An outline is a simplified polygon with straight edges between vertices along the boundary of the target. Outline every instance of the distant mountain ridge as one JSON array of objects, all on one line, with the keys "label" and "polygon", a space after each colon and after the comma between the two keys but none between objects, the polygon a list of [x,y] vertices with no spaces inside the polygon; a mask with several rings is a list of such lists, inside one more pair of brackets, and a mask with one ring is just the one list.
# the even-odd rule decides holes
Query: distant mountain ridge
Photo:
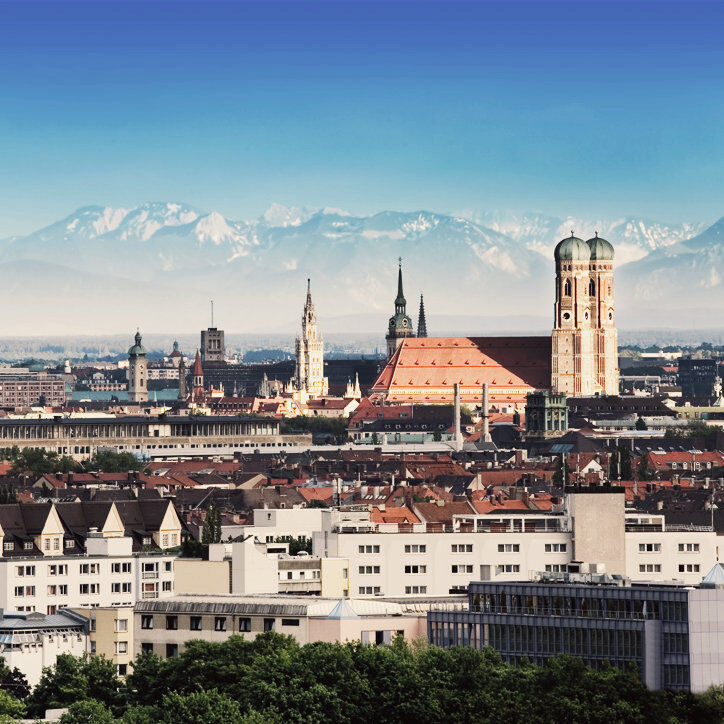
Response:
[{"label": "distant mountain ridge", "polygon": [[[325,317],[379,315],[381,336],[394,299],[397,256],[403,257],[409,311],[416,314],[418,294],[424,290],[430,331],[435,333],[435,316],[479,317],[484,325],[497,314],[506,319],[539,317],[543,328],[550,324],[553,274],[552,250],[556,242],[573,231],[586,239],[596,230],[617,248],[616,292],[619,324],[646,326],[662,323],[690,327],[692,319],[722,299],[724,219],[711,226],[699,223],[668,224],[640,219],[591,220],[496,212],[453,215],[424,211],[387,211],[360,217],[339,209],[272,205],[258,220],[236,221],[177,202],[150,202],[131,208],[88,206],[27,236],[7,239],[0,243],[0,261],[15,275],[0,292],[0,300],[23,313],[6,316],[6,333],[99,332],[128,328],[179,329],[179,317],[194,327],[204,325],[210,297],[216,301],[221,326],[240,332],[295,328],[303,300],[305,279],[310,276],[322,330]],[[83,319],[84,330],[73,326]]]}]

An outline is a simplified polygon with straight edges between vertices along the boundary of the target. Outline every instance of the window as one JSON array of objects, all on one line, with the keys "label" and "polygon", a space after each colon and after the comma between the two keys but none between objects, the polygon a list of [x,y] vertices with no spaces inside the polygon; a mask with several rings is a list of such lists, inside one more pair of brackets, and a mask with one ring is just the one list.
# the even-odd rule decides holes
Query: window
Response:
[{"label": "window", "polygon": [[426,553],[426,544],[411,544],[404,546],[405,553]]},{"label": "window", "polygon": [[190,620],[189,627],[191,631],[202,631],[202,616],[190,616]]},{"label": "window", "polygon": [[226,617],[218,617],[218,615],[215,619],[214,630],[220,632],[225,632],[227,629],[227,621]]},{"label": "window", "polygon": [[85,563],[80,565],[80,574],[85,575],[93,574],[94,575],[98,574],[99,570],[99,563],[89,563],[91,564]]},{"label": "window", "polygon": [[8,542],[4,542],[3,547],[4,551],[10,551],[14,550],[14,542],[10,541]]},{"label": "window", "polygon": [[405,586],[405,594],[427,594],[427,586]]},{"label": "window", "polygon": [[678,543],[678,552],[699,552],[701,546],[697,543]]},{"label": "window", "polygon": [[162,584],[162,590],[165,591],[172,591],[172,581],[163,581]]},{"label": "window", "polygon": [[50,576],[62,575],[66,575],[68,571],[68,567],[67,564],[53,564],[48,567],[48,572]]},{"label": "window", "polygon": [[644,573],[661,573],[661,564],[639,564],[639,572]]},{"label": "window", "polygon": [[552,544],[545,544],[545,552],[566,552],[567,548],[567,544],[563,543],[554,543]]},{"label": "window", "polygon": [[57,592],[57,587],[54,585],[49,585],[47,588],[48,595],[54,596]]},{"label": "window", "polygon": [[59,537],[55,537],[53,540],[53,549],[55,550],[59,550],[60,544],[60,539]]},{"label": "window", "polygon": [[75,542],[74,540],[66,539],[64,542],[64,547],[67,549],[71,549],[75,547]]},{"label": "window", "polygon": [[473,565],[465,564],[467,565],[463,565],[457,564],[459,565],[452,565],[451,569],[453,574],[473,574]]},{"label": "window", "polygon": [[511,573],[518,573],[520,570],[520,566],[517,564],[502,564],[496,566],[496,574]]},{"label": "window", "polygon": [[119,641],[115,643],[115,654],[126,654],[128,651],[128,643],[125,641]]},{"label": "window", "polygon": [[380,594],[381,590],[380,586],[363,586],[358,588],[359,595],[376,595]]},{"label": "window", "polygon": [[282,626],[298,626],[301,624],[300,623],[299,619],[295,618],[283,618],[281,621]]},{"label": "window", "polygon": [[509,544],[498,544],[498,552],[520,552],[520,545],[516,543],[512,544],[508,543]]},{"label": "window", "polygon": [[43,542],[44,544],[44,550],[48,551],[50,550],[51,542],[50,538],[46,537]]},{"label": "window", "polygon": [[16,576],[20,577],[27,576],[35,576],[35,566],[16,566]]},{"label": "window", "polygon": [[166,561],[165,564],[165,570],[168,572],[172,571],[172,561]]},{"label": "window", "polygon": [[359,575],[380,574],[380,566],[373,566],[370,565],[366,566],[359,566]]},{"label": "window", "polygon": [[271,618],[264,618],[263,623],[263,629],[265,632],[268,631],[273,631],[274,629],[275,619]]},{"label": "window", "polygon": [[371,553],[380,553],[380,545],[361,545],[357,547],[360,554]]},{"label": "window", "polygon": [[166,630],[178,630],[178,617],[175,615],[166,615]]},{"label": "window", "polygon": [[661,543],[639,543],[639,552],[661,552]]},{"label": "window", "polygon": [[452,553],[473,553],[473,544],[452,544],[451,549]]},{"label": "window", "polygon": [[128,619],[117,619],[115,622],[115,632],[128,632]]},{"label": "window", "polygon": [[67,584],[62,584],[58,586],[58,594],[61,595],[67,595],[68,591],[68,587]]},{"label": "window", "polygon": [[131,583],[129,582],[122,583],[118,582],[111,583],[111,589],[113,593],[130,593],[132,589],[131,587]]},{"label": "window", "polygon": [[146,642],[142,642],[141,645],[141,649],[142,653],[153,653],[153,643]]},{"label": "window", "polygon": [[568,569],[566,564],[546,564],[544,569],[548,572],[564,572]]},{"label": "window", "polygon": [[153,615],[141,615],[141,628],[145,630],[152,630],[154,627],[154,619]]},{"label": "window", "polygon": [[172,643],[168,643],[166,646],[166,658],[172,658],[178,656],[178,644]]},{"label": "window", "polygon": [[124,563],[112,563],[112,573],[131,573],[131,562],[126,562]]},{"label": "window", "polygon": [[169,543],[169,535],[167,534],[163,534],[162,537],[162,547],[168,547]]},{"label": "window", "polygon": [[23,545],[24,550],[31,550],[33,549],[33,545],[32,541],[25,541]]},{"label": "window", "polygon": [[406,565],[404,568],[406,574],[426,574],[426,565]]},{"label": "window", "polygon": [[20,597],[24,596],[25,588],[24,586],[16,586],[14,590],[14,594],[16,597]]},{"label": "window", "polygon": [[251,619],[246,617],[239,618],[239,632],[251,632]]},{"label": "window", "polygon": [[701,570],[699,564],[679,564],[678,568],[679,572],[693,573],[697,573]]}]

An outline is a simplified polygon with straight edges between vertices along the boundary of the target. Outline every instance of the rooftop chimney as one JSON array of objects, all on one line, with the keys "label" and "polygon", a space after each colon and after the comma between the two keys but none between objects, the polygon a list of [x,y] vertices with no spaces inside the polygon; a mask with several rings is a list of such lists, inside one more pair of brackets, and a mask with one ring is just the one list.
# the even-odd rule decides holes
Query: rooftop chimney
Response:
[{"label": "rooftop chimney", "polygon": [[460,388],[459,383],[454,383],[454,447],[456,451],[462,450],[463,443],[461,429],[461,415],[460,392]]},{"label": "rooftop chimney", "polygon": [[491,442],[491,439],[489,431],[489,385],[486,381],[483,385],[481,415],[482,413],[482,429],[481,442]]}]

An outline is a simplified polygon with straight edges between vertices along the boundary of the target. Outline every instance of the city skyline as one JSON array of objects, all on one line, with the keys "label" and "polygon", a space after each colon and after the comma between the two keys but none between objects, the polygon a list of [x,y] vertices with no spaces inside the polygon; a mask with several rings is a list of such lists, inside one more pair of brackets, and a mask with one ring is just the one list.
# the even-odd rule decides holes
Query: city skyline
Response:
[{"label": "city skyline", "polygon": [[724,145],[715,121],[721,110],[722,50],[718,40],[722,8],[712,3],[394,3],[87,3],[3,2],[0,57],[7,71],[0,80],[3,176],[0,180],[0,237],[27,234],[87,204],[133,206],[151,199],[175,199],[234,218],[257,218],[272,203],[339,207],[364,216],[385,209],[429,209],[450,213],[496,209],[533,210],[556,216],[634,216],[668,221],[714,221],[722,215],[720,169]]}]

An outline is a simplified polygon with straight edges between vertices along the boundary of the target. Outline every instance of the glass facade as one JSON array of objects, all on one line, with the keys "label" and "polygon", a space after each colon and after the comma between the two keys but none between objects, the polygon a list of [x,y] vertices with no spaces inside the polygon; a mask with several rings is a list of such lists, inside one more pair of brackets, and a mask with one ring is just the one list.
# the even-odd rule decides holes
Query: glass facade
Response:
[{"label": "glass facade", "polygon": [[507,662],[516,663],[524,657],[540,665],[554,655],[565,653],[583,658],[592,668],[597,668],[605,661],[622,669],[632,662],[637,665],[645,681],[664,688],[689,689],[689,645],[687,592],[681,589],[662,587],[598,586],[581,584],[495,583],[480,582],[469,585],[469,611],[431,611],[428,615],[428,636],[431,643],[443,647],[460,645],[481,648],[491,645]]}]

